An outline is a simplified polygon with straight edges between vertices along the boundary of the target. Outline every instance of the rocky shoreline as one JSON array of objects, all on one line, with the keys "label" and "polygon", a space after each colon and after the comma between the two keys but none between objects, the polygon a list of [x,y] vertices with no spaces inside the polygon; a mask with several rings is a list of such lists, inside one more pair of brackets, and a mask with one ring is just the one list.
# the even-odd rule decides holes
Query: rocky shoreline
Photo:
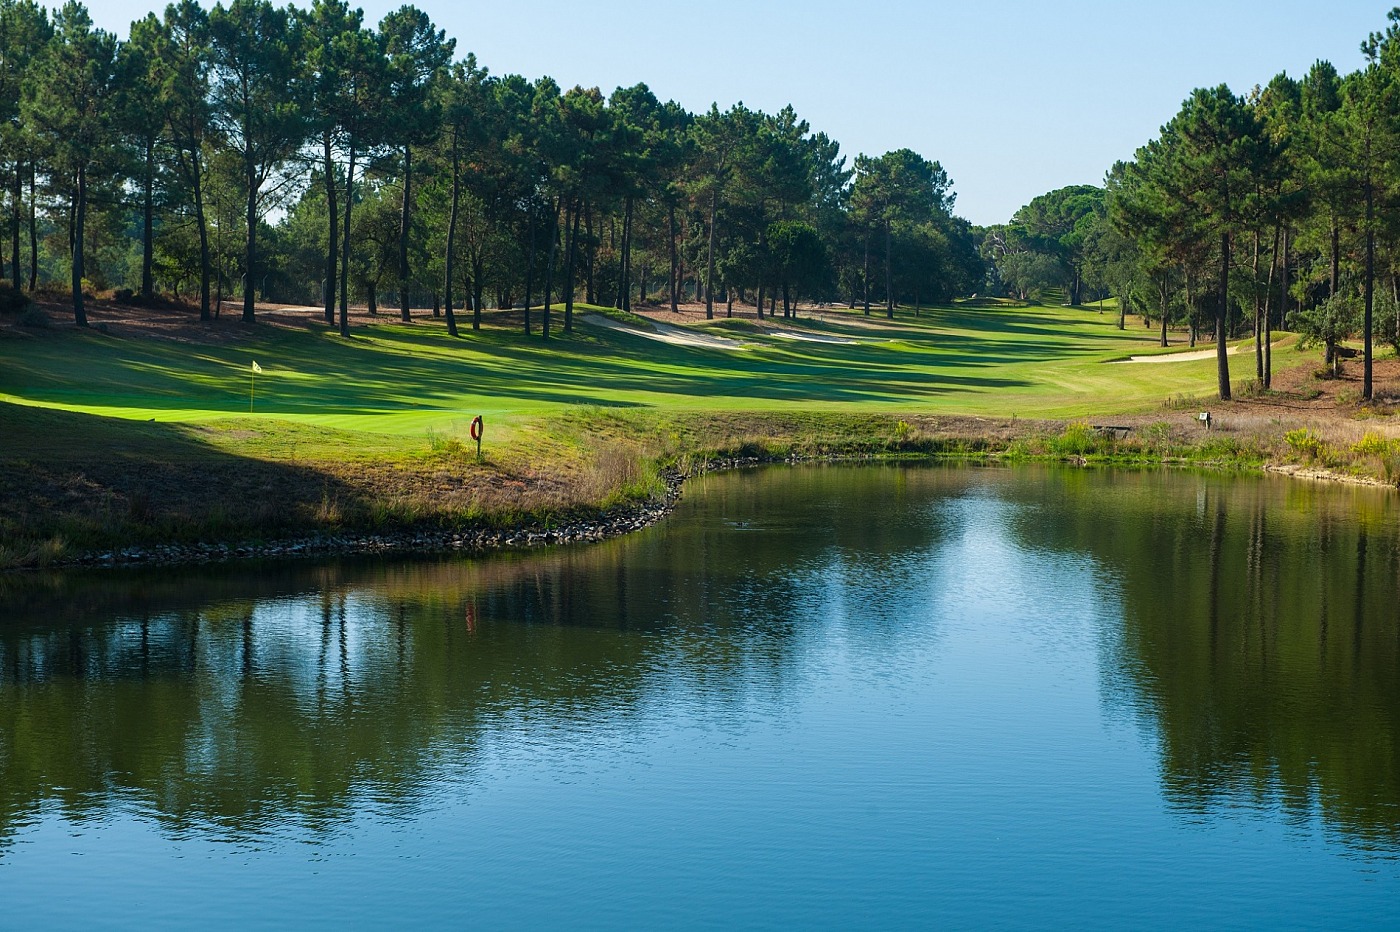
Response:
[{"label": "rocky shoreline", "polygon": [[[658,523],[676,509],[686,480],[704,473],[782,463],[790,465],[813,461],[866,460],[872,457],[829,456],[809,457],[791,455],[776,457],[742,457],[705,461],[686,473],[670,472],[663,475],[665,490],[663,499],[620,506],[593,517],[573,517],[558,524],[535,522],[508,527],[474,527],[404,531],[379,534],[354,533],[318,534],[277,540],[234,543],[189,543],[137,546],[89,552],[50,564],[51,569],[184,566],[252,559],[299,559],[378,554],[482,554],[519,549],[600,541],[638,531]],[[1293,464],[1263,464],[1261,471],[1295,478],[1394,489],[1394,483]],[[1068,459],[1070,465],[1087,466],[1089,462],[1080,456]]]}]

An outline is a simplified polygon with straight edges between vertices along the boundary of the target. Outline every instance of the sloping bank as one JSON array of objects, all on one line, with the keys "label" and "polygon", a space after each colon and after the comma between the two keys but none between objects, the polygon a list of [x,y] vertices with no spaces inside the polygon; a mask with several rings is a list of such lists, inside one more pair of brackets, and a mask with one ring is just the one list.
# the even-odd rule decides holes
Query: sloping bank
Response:
[{"label": "sloping bank", "polygon": [[771,462],[865,459],[972,459],[1150,466],[1187,465],[1228,469],[1290,469],[1314,478],[1340,474],[1381,485],[1400,470],[1400,452],[1387,440],[1357,451],[1310,431],[1273,423],[1260,433],[1203,431],[1181,412],[1073,422],[964,417],[808,412],[745,414],[673,413],[583,408],[534,424],[503,445],[485,450],[481,460],[457,438],[428,437],[373,442],[276,422],[239,418],[214,428],[120,422],[44,409],[1,412],[20,441],[0,456],[0,568],[76,565],[179,564],[255,557],[294,558],[346,553],[469,552],[598,540],[650,526],[673,510],[686,478],[704,471]]}]

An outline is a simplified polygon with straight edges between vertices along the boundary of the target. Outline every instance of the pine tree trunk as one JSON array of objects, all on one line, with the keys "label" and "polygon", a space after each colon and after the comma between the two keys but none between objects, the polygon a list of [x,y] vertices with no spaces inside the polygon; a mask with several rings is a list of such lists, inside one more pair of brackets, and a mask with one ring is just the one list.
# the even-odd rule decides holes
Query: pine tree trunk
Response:
[{"label": "pine tree trunk", "polygon": [[1339,287],[1340,251],[1340,236],[1338,219],[1334,211],[1331,218],[1330,242],[1331,254],[1329,297],[1335,297]]},{"label": "pine tree trunk", "polygon": [[1228,401],[1231,397],[1229,378],[1227,326],[1229,287],[1229,271],[1231,259],[1231,240],[1228,230],[1221,232],[1220,247],[1222,251],[1216,325],[1216,351],[1219,400]]},{"label": "pine tree trunk", "polygon": [[200,320],[208,322],[211,318],[211,286],[212,262],[200,169],[197,156],[192,156],[192,162],[194,169],[194,203],[200,247]]},{"label": "pine tree trunk", "polygon": [[[145,148],[145,164],[144,168],[142,266],[141,294],[142,300],[148,304],[154,299],[153,262],[153,193],[155,166],[154,140],[148,139]],[[15,253],[18,260],[18,240],[16,235]]]},{"label": "pine tree trunk", "polygon": [[528,235],[529,243],[527,257],[524,309],[524,332],[527,337],[531,334],[531,308],[533,296],[534,274],[534,268],[536,252],[535,225],[535,216],[532,208],[528,220]]},{"label": "pine tree trunk", "polygon": [[1364,278],[1363,350],[1364,354],[1362,398],[1369,401],[1373,396],[1373,326],[1374,292],[1375,241],[1374,222],[1374,188],[1368,177],[1365,187],[1366,248]]},{"label": "pine tree trunk", "polygon": [[590,245],[588,250],[585,268],[585,302],[591,305],[597,305],[594,275],[594,271],[596,259],[596,242],[594,237],[592,204],[585,200],[584,213],[584,229]]},{"label": "pine tree trunk", "polygon": [[1259,230],[1254,230],[1254,256],[1250,263],[1250,271],[1254,278],[1254,378],[1258,379],[1261,386],[1264,382],[1264,305],[1260,298],[1259,289]]},{"label": "pine tree trunk", "polygon": [[242,321],[251,325],[255,320],[256,245],[257,203],[256,176],[252,150],[245,150],[245,182],[247,186],[247,196],[245,216],[246,230]]},{"label": "pine tree trunk", "polygon": [[411,219],[411,206],[412,152],[411,145],[404,145],[404,171],[399,237],[398,284],[401,318],[402,322],[411,322],[408,249]]},{"label": "pine tree trunk", "polygon": [[1263,339],[1261,368],[1259,374],[1260,384],[1265,390],[1269,387],[1271,379],[1271,341],[1274,285],[1276,273],[1279,265],[1279,249],[1281,233],[1280,226],[1276,224],[1270,256],[1270,265],[1266,285],[1263,305],[1262,318]]},{"label": "pine tree trunk", "polygon": [[326,255],[323,294],[324,314],[328,326],[333,326],[335,322],[335,302],[338,248],[338,209],[332,146],[333,141],[331,132],[323,134],[323,155],[328,215],[328,246]]},{"label": "pine tree trunk", "polygon": [[14,289],[18,292],[22,287],[22,278],[20,250],[23,198],[23,174],[22,169],[23,163],[17,160],[15,164],[12,197],[12,278]]},{"label": "pine tree trunk", "polygon": [[37,289],[38,252],[36,183],[37,165],[32,159],[29,163],[29,206],[28,217],[30,252],[30,270],[28,290],[32,293]]},{"label": "pine tree trunk", "polygon": [[453,277],[455,269],[455,250],[460,198],[460,162],[457,127],[453,125],[451,148],[451,189],[447,238],[445,253],[444,299],[446,307],[446,322],[449,335],[454,337],[458,336],[453,305]]},{"label": "pine tree trunk", "polygon": [[678,312],[678,305],[679,269],[677,243],[677,228],[675,218],[675,206],[672,202],[668,207],[668,217],[670,265],[669,292],[670,309],[674,312]]},{"label": "pine tree trunk", "polygon": [[[484,271],[481,260],[473,260],[472,289],[473,329],[480,331],[483,297],[483,288],[482,283],[484,276]],[[499,300],[496,305],[501,306]]]},{"label": "pine tree trunk", "polygon": [[548,233],[549,239],[544,279],[544,292],[541,331],[542,339],[549,340],[550,330],[551,306],[554,262],[558,235],[560,204],[560,199],[556,198],[551,208],[551,220]]},{"label": "pine tree trunk", "polygon": [[624,226],[623,247],[623,310],[631,312],[632,308],[631,294],[632,278],[632,267],[631,256],[633,236],[634,202],[630,196],[627,201],[627,214]]},{"label": "pine tree trunk", "polygon": [[579,202],[575,199],[570,202],[568,229],[569,229],[566,259],[564,332],[573,333],[573,314],[575,291],[576,252],[580,218]]},{"label": "pine tree trunk", "polygon": [[868,230],[865,238],[863,282],[864,315],[868,317],[871,311],[870,292],[870,235]]},{"label": "pine tree trunk", "polygon": [[892,282],[892,253],[891,222],[887,219],[885,223],[885,257],[887,318],[893,319],[895,303]]},{"label": "pine tree trunk", "polygon": [[1168,324],[1169,302],[1169,282],[1168,273],[1164,271],[1159,288],[1161,319],[1161,328],[1160,345],[1165,349],[1168,345]]},{"label": "pine tree trunk", "polygon": [[707,254],[707,270],[705,284],[706,319],[714,319],[712,282],[714,278],[717,202],[718,188],[716,184],[712,189],[712,195],[709,216],[709,228]]},{"label": "pine tree trunk", "polygon": [[88,327],[85,311],[82,283],[84,275],[84,228],[87,191],[86,167],[80,167],[77,173],[77,193],[74,205],[72,234],[73,242],[71,279],[75,320],[76,324],[81,327]]},{"label": "pine tree trunk", "polygon": [[344,337],[349,337],[348,318],[348,273],[350,261],[350,248],[356,151],[353,143],[349,147],[346,184],[346,192],[344,208],[342,247],[342,258],[340,271],[339,333]]}]

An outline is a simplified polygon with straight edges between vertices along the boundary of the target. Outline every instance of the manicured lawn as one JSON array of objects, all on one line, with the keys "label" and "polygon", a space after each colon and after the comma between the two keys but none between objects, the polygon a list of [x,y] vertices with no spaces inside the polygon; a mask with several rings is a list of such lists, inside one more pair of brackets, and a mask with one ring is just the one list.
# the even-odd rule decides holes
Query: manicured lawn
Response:
[{"label": "manicured lawn", "polygon": [[[822,333],[854,337],[858,346],[798,341],[747,332],[732,334],[749,344],[741,349],[705,349],[671,345],[578,324],[574,334],[562,334],[558,313],[549,342],[493,324],[452,341],[438,320],[357,328],[348,342],[326,330],[259,326],[216,344],[89,332],[0,341],[0,399],[131,419],[194,422],[249,414],[250,366],[255,359],[264,370],[257,378],[254,415],[354,431],[423,436],[428,430],[461,434],[474,414],[484,414],[495,430],[578,404],[684,410],[755,411],[806,409],[1064,417],[1145,410],[1176,394],[1208,394],[1215,385],[1211,359],[1167,365],[1109,365],[1107,361],[1154,350],[1154,334],[1140,326],[1118,331],[1115,314],[1068,308],[951,307],[868,326],[856,311],[827,310],[805,326]],[[1241,378],[1252,368],[1247,356],[1231,359]]]}]

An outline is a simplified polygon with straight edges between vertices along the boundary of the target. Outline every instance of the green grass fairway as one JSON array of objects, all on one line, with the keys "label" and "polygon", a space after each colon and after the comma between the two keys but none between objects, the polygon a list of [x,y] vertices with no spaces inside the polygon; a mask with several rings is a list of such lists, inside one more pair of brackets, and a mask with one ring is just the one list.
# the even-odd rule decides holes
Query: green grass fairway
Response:
[{"label": "green grass fairway", "polygon": [[[861,340],[859,345],[796,341],[748,331],[732,333],[750,345],[736,351],[675,346],[579,324],[574,334],[562,334],[557,310],[554,335],[548,342],[494,324],[452,340],[439,320],[426,319],[407,325],[387,321],[356,329],[349,341],[323,329],[221,324],[222,341],[201,343],[90,332],[59,332],[0,340],[0,400],[131,419],[188,422],[249,415],[250,364],[255,359],[264,368],[256,383],[255,417],[289,419],[321,427],[423,437],[427,431],[461,434],[476,413],[497,424],[518,424],[576,404],[699,411],[826,410],[1066,417],[1146,410],[1174,395],[1209,394],[1215,389],[1212,359],[1165,365],[1110,365],[1109,361],[1156,350],[1154,333],[1140,326],[1118,331],[1115,316],[1089,308],[979,307],[936,308],[888,322],[875,317],[867,327],[857,313],[832,309],[798,326]],[[1247,355],[1231,359],[1240,379],[1253,369]]]},{"label": "green grass fairway", "polygon": [[[451,339],[441,319],[361,324],[344,340],[309,313],[271,314],[254,328],[229,319],[199,326],[177,312],[145,317],[114,311],[106,330],[0,328],[0,567],[39,565],[110,547],[178,541],[245,541],[319,532],[377,533],[488,522],[549,521],[657,496],[665,490],[658,471],[711,457],[940,450],[938,414],[1002,417],[999,437],[984,436],[991,422],[960,417],[951,450],[1005,447],[1017,430],[1045,431],[1033,418],[1102,418],[1159,408],[1169,397],[1213,394],[1214,359],[1148,364],[1112,362],[1157,350],[1154,333],[1140,327],[1117,331],[1116,316],[1089,309],[983,305],[933,309],[891,321],[828,308],[797,321],[714,320],[694,328],[725,339],[720,348],[661,343],[635,332],[584,325],[564,335],[558,313],[552,340],[524,336],[509,314],[489,313],[483,331]],[[481,459],[468,437],[470,420],[480,413],[488,425]],[[1274,352],[1280,369],[1302,360],[1292,349]],[[1234,361],[1238,379],[1250,375],[1253,361],[1245,354]],[[843,341],[791,340],[800,329]],[[261,367],[250,414],[251,364]],[[636,327],[645,320],[589,308]]]}]

